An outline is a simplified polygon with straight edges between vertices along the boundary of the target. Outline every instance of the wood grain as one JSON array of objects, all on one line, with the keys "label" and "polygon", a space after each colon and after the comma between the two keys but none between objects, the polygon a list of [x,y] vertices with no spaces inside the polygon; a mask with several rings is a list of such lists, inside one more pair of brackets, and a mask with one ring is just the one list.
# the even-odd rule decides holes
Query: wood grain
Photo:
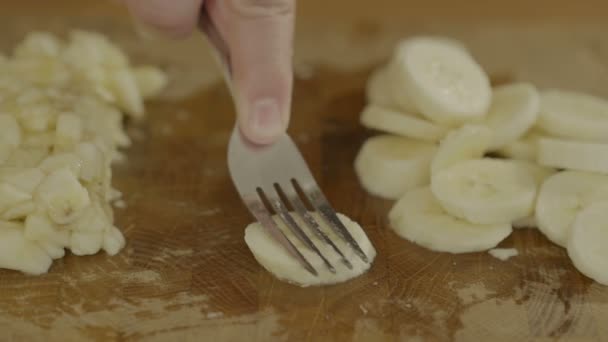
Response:
[{"label": "wood grain", "polygon": [[554,246],[535,230],[518,230],[500,246],[518,248],[520,255],[504,263],[484,253],[457,255],[433,253],[401,239],[389,230],[385,217],[391,203],[368,196],[358,185],[351,164],[362,141],[371,134],[359,126],[357,117],[364,103],[364,85],[371,69],[387,58],[397,38],[412,34],[446,34],[464,41],[498,84],[511,80],[530,80],[542,87],[563,87],[608,96],[608,23],[603,22],[608,6],[604,1],[469,1],[465,3],[444,0],[420,1],[300,1],[296,46],[296,80],[293,123],[290,129],[333,205],[363,225],[380,254],[369,272],[356,280],[331,287],[302,289],[277,281],[258,266],[243,241],[243,229],[251,219],[232,188],[226,169],[226,143],[233,124],[233,107],[203,42],[199,36],[180,42],[143,42],[134,34],[129,20],[120,5],[97,1],[24,1],[2,4],[0,46],[6,51],[29,30],[48,29],[59,33],[75,27],[104,31],[132,53],[138,61],[151,61],[165,66],[173,80],[166,97],[149,105],[149,121],[128,128],[136,144],[128,150],[128,163],[115,166],[115,185],[126,194],[127,209],[116,209],[118,225],[125,231],[129,244],[119,256],[68,257],[55,263],[48,275],[33,277],[0,270],[0,341],[307,341],[418,341],[608,340],[608,291],[574,270],[563,249]]}]

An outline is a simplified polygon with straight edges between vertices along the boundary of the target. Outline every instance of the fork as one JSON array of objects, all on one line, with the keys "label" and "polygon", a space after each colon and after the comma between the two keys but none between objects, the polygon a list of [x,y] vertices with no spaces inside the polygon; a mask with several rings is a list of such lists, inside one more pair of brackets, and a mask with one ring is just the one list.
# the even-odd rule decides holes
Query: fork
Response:
[{"label": "fork", "polygon": [[310,273],[317,276],[317,271],[279,227],[272,217],[274,213],[303,245],[319,256],[326,268],[332,273],[336,273],[336,269],[310,238],[303,227],[293,218],[297,214],[309,231],[316,235],[319,241],[328,245],[335,252],[346,267],[352,270],[352,264],[332,239],[325,234],[321,228],[322,222],[318,222],[304,204],[308,202],[331,229],[350,246],[362,261],[369,263],[366,255],[341,221],[318,186],[298,148],[288,134],[284,134],[279,140],[270,145],[261,146],[252,144],[245,138],[236,126],[231,137],[228,149],[228,161],[229,171],[233,182],[243,201],[251,213],[273,239],[277,242]]},{"label": "fork", "polygon": [[[244,203],[255,218],[277,243],[281,245],[289,255],[314,276],[318,275],[317,271],[279,227],[272,217],[276,214],[302,243],[320,257],[326,268],[332,273],[336,273],[336,269],[295,220],[293,215],[299,215],[300,219],[319,240],[331,247],[345,266],[352,270],[352,264],[334,242],[321,230],[321,225],[308,210],[304,202],[308,202],[331,229],[350,246],[363,262],[369,263],[369,259],[338,217],[335,211],[321,191],[296,145],[286,133],[273,144],[262,146],[253,144],[244,137],[236,124],[231,137],[228,149],[228,166],[232,180]],[[213,25],[207,13],[203,10],[198,24],[213,47],[212,52],[222,72],[230,93],[234,94],[231,81],[230,54],[226,43]]]}]

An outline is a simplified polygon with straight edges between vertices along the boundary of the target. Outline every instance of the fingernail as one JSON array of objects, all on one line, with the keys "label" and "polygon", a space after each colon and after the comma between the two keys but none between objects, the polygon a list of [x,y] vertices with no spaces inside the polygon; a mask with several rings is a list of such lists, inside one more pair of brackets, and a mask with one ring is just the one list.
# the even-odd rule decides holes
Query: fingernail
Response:
[{"label": "fingernail", "polygon": [[267,98],[256,101],[253,106],[248,119],[249,127],[249,132],[253,135],[249,138],[259,143],[269,143],[284,131],[284,125],[282,121],[282,116],[279,107],[278,102],[273,99]]}]

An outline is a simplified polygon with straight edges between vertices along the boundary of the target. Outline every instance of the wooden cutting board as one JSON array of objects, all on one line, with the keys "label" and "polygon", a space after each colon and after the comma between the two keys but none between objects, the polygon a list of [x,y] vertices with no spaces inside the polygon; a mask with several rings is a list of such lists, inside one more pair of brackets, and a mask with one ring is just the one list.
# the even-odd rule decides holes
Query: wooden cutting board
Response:
[{"label": "wooden cutting board", "polygon": [[148,105],[149,121],[128,127],[135,144],[127,151],[128,162],[115,167],[115,185],[125,193],[127,209],[116,209],[117,222],[128,238],[127,248],[118,256],[67,257],[55,263],[48,275],[32,277],[9,271],[0,271],[0,341],[306,341],[439,341],[608,340],[608,289],[582,276],[572,266],[564,250],[551,244],[535,230],[518,230],[499,246],[517,248],[521,254],[504,263],[484,253],[457,255],[433,253],[396,237],[388,228],[385,217],[390,203],[367,195],[358,184],[352,169],[353,158],[368,133],[359,126],[357,118],[364,103],[364,85],[371,69],[386,59],[396,39],[413,34],[444,34],[463,40],[497,83],[518,80],[534,82],[541,87],[562,87],[608,96],[608,5],[602,1],[445,1],[342,1],[300,0],[296,46],[296,79],[293,122],[290,130],[333,205],[363,225],[379,253],[369,274],[335,287],[301,289],[278,281],[258,266],[243,241],[243,229],[251,220],[232,188],[226,169],[226,144],[234,119],[232,104],[200,36],[181,42],[141,41],[133,32],[130,20],[119,5],[98,1],[24,1],[0,5],[0,46],[5,52],[29,30],[42,29],[63,32],[70,28],[96,29],[109,35],[132,53],[137,61],[159,63],[169,71],[173,82],[164,98]]}]

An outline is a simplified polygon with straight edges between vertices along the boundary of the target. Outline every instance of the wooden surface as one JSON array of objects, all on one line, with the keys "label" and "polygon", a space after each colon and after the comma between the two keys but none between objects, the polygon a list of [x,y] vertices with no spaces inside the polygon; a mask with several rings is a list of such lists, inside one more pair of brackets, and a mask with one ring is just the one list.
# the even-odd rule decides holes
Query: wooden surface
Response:
[{"label": "wooden surface", "polygon": [[117,222],[128,238],[127,248],[118,256],[67,257],[55,263],[48,276],[32,277],[0,270],[0,341],[305,341],[443,341],[608,340],[608,287],[599,286],[575,271],[564,252],[534,230],[518,230],[500,246],[518,248],[520,255],[504,263],[484,253],[457,255],[433,253],[402,240],[388,229],[385,217],[390,204],[366,195],[358,184],[351,166],[358,147],[369,133],[359,127],[356,119],[364,101],[363,86],[371,68],[385,59],[397,38],[416,33],[441,33],[464,40],[495,81],[530,80],[543,87],[563,87],[608,96],[608,20],[608,6],[601,1],[465,1],[300,1],[296,47],[297,75],[292,132],[328,197],[337,209],[363,224],[379,253],[370,273],[345,284],[322,288],[302,289],[277,281],[258,266],[243,241],[243,229],[251,219],[232,188],[226,169],[226,142],[234,120],[230,99],[199,36],[183,42],[141,42],[134,34],[129,20],[120,6],[98,1],[24,1],[2,4],[0,15],[0,47],[6,50],[31,29],[48,29],[59,32],[71,27],[95,29],[109,34],[141,61],[160,62],[172,75],[172,85],[164,99],[149,105],[149,121],[129,129],[136,143],[128,152],[129,162],[115,167],[115,185],[126,194],[127,209],[116,209]]}]

